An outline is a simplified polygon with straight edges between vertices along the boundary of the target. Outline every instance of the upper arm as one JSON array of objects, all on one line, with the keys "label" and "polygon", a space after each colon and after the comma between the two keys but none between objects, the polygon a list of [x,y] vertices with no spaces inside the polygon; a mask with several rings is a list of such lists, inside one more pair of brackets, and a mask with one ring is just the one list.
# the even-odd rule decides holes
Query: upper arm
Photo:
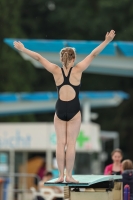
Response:
[{"label": "upper arm", "polygon": [[111,174],[112,170],[112,163],[111,165],[107,165],[104,170],[104,175],[108,175]]},{"label": "upper arm", "polygon": [[108,173],[108,166],[106,166],[104,170],[104,175],[107,175]]},{"label": "upper arm", "polygon": [[52,63],[40,55],[39,56],[39,60],[38,61],[43,65],[46,70],[53,74],[56,70],[58,67],[56,64]]},{"label": "upper arm", "polygon": [[94,54],[91,53],[80,62],[76,65],[79,71],[83,72],[83,71],[87,69],[90,64],[95,57]]}]

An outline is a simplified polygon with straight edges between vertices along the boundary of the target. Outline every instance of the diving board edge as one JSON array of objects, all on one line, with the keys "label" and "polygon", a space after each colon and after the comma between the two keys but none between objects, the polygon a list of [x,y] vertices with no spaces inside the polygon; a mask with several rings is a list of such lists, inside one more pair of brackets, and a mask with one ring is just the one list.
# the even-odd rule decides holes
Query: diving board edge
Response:
[{"label": "diving board edge", "polygon": [[[78,186],[76,187],[81,186],[88,186],[98,183],[108,181],[112,181],[121,180],[122,178],[122,176],[120,175],[73,175],[73,178],[79,181],[79,183],[67,183],[69,182],[56,183],[57,179],[58,178],[54,179],[53,179],[44,183],[44,185],[49,186]],[[84,180],[82,183],[83,178]],[[86,179],[88,180],[85,180]]]}]

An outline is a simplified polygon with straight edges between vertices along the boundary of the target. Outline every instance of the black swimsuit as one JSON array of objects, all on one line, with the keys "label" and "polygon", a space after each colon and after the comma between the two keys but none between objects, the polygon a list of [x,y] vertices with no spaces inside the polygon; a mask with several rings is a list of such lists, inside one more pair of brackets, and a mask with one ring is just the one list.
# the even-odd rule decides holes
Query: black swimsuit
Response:
[{"label": "black swimsuit", "polygon": [[[56,103],[56,114],[58,117],[60,119],[64,121],[68,121],[74,117],[80,110],[80,104],[78,96],[79,95],[80,85],[76,86],[71,84],[69,81],[70,74],[72,69],[72,66],[69,71],[68,76],[65,76],[65,74],[63,68],[61,68],[64,79],[63,83],[61,85],[57,86],[58,98],[58,99]],[[73,99],[69,101],[62,101],[59,96],[59,91],[62,86],[65,86],[63,85],[68,85],[72,87],[75,91],[76,94],[75,95],[74,99]]]},{"label": "black swimsuit", "polygon": [[118,172],[112,171],[111,175],[121,175],[121,171],[116,171]]}]

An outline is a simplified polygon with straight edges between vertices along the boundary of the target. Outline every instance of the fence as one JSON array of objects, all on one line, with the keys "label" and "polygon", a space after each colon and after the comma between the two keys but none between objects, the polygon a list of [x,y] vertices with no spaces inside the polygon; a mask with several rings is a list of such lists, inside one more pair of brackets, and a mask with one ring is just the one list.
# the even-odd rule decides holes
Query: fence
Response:
[{"label": "fence", "polygon": [[[40,179],[36,174],[18,173],[12,173],[14,174],[0,175],[0,177],[4,179],[3,196],[3,200],[31,200],[32,198],[32,196],[30,188],[33,187],[37,188],[38,190],[38,184],[40,180]],[[33,183],[36,182],[36,185]]]}]

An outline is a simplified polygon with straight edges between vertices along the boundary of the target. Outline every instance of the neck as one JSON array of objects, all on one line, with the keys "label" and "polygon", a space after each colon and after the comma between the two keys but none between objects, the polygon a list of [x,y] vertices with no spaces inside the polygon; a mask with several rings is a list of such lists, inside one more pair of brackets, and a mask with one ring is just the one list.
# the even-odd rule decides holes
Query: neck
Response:
[{"label": "neck", "polygon": [[114,162],[113,165],[116,166],[120,166],[122,164],[118,162]]},{"label": "neck", "polygon": [[67,69],[71,69],[69,68],[73,67],[74,64],[72,63],[70,63],[66,68],[63,64],[63,68]]}]

